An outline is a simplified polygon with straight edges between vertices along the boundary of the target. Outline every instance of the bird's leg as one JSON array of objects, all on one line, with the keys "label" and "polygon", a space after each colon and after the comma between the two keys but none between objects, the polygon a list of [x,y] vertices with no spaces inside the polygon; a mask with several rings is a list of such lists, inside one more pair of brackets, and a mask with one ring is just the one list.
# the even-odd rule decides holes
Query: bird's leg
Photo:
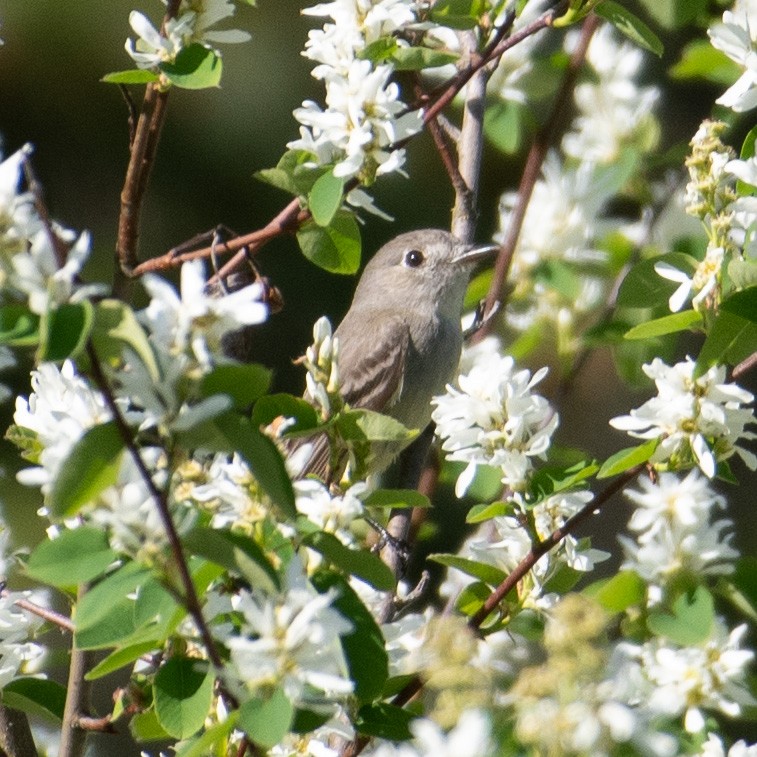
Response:
[{"label": "bird's leg", "polygon": [[475,310],[473,323],[464,331],[463,336],[465,342],[487,325],[498,312],[500,308],[500,304],[498,300],[488,312],[485,311],[486,301],[480,300]]}]

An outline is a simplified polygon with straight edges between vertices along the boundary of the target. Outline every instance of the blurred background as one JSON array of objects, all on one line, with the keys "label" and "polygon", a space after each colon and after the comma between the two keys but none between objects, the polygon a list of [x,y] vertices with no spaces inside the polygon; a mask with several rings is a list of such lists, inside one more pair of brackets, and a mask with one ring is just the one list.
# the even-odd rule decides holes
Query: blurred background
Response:
[{"label": "blurred background", "polygon": [[[118,87],[99,82],[106,73],[133,67],[122,46],[131,33],[127,14],[136,8],[158,23],[164,8],[157,0],[76,0],[0,0],[0,137],[4,156],[28,142],[34,144],[34,166],[52,216],[71,229],[92,231],[92,254],[84,278],[111,282],[120,194],[128,158],[127,106]],[[159,255],[195,235],[223,223],[241,234],[262,226],[289,200],[289,196],[252,178],[253,171],[276,165],[288,141],[297,137],[297,124],[290,113],[306,99],[322,100],[322,86],[310,77],[311,62],[300,55],[307,33],[318,20],[300,16],[299,9],[310,4],[293,0],[260,0],[257,9],[239,5],[235,20],[222,26],[248,30],[254,38],[246,44],[222,46],[224,70],[220,89],[195,92],[172,90],[165,126],[144,207],[140,254],[143,259]],[[275,391],[302,392],[302,371],[291,364],[310,342],[313,321],[325,313],[336,323],[349,305],[356,278],[328,274],[305,260],[293,238],[279,238],[267,246],[258,257],[260,268],[282,292],[286,307],[257,331],[255,358],[275,369]],[[394,225],[369,215],[362,229],[364,260],[389,238],[406,229],[448,226],[453,193],[428,136],[421,136],[408,149],[407,179],[395,175],[379,181],[371,190],[378,206],[396,218]],[[641,404],[650,390],[631,392],[617,378],[609,355],[601,350],[592,357],[560,407],[562,421],[557,440],[603,457],[630,443],[624,435],[613,430],[603,421]],[[687,142],[722,90],[706,84],[680,84],[665,78],[666,68],[678,58],[682,45],[702,30],[672,33],[660,28],[639,6],[627,3],[648,20],[665,42],[667,52],[661,61],[649,56],[645,77],[665,90],[657,112],[663,127],[660,153]],[[15,449],[2,441],[0,507],[13,528],[13,544],[34,544],[45,524],[36,514],[37,497],[14,482],[19,462]],[[524,154],[506,157],[487,144],[483,166],[479,241],[490,239],[495,230],[499,194],[517,185]],[[730,515],[740,522],[735,541],[743,553],[756,553],[750,486],[729,487]],[[614,550],[616,531],[628,521],[628,506],[619,500],[614,514],[607,511],[590,529],[596,546]],[[28,394],[28,363],[1,377],[19,393]],[[443,488],[438,510],[461,526],[465,514]],[[11,421],[12,400],[0,408],[2,428]],[[738,477],[746,482],[748,473],[738,462],[733,465]],[[130,88],[138,106],[140,87]],[[103,754],[132,753],[113,751],[113,741]],[[135,292],[136,303],[144,303],[143,292]],[[547,352],[534,359],[549,362]],[[549,397],[550,384],[541,387]]]}]

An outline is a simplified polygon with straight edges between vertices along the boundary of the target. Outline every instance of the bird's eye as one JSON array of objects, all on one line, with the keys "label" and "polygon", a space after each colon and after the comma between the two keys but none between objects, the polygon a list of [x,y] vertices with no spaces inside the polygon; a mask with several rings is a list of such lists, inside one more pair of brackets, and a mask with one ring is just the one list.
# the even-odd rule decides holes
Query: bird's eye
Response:
[{"label": "bird's eye", "polygon": [[421,265],[424,260],[424,256],[422,252],[416,249],[411,249],[405,253],[404,260],[404,265],[408,267],[415,268]]}]

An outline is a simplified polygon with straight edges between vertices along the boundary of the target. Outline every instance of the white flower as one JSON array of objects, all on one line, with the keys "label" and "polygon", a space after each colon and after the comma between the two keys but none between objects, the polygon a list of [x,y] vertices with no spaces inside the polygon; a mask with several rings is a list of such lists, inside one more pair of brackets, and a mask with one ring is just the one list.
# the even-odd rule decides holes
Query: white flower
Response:
[{"label": "white flower", "polygon": [[347,667],[339,638],[352,630],[352,625],[331,606],[336,596],[334,590],[318,594],[305,576],[299,559],[294,557],[288,568],[285,586],[278,596],[270,596],[258,589],[241,593],[236,599],[236,608],[242,615],[241,634],[222,639],[231,652],[230,675],[252,693],[262,686],[282,685],[287,696],[294,704],[313,706],[332,703],[342,699],[352,692],[353,685],[347,675]]},{"label": "white flower", "polygon": [[0,284],[4,283],[4,278],[10,273],[9,258],[17,253],[26,251],[28,241],[42,226],[34,207],[34,199],[30,192],[19,192],[23,170],[23,165],[32,148],[27,145],[5,159],[0,166]]},{"label": "white flower", "polygon": [[722,621],[718,620],[711,638],[698,646],[677,647],[661,639],[655,639],[644,644],[636,652],[646,678],[652,686],[646,703],[652,710],[668,716],[684,716],[684,727],[691,733],[703,730],[705,726],[704,710],[717,710],[731,717],[738,717],[745,705],[754,706],[757,702],[749,692],[746,680],[747,667],[754,657],[754,652],[739,647],[748,629],[745,623],[728,633]]},{"label": "white flower", "polygon": [[31,592],[10,592],[0,597],[0,688],[6,686],[27,665],[39,660],[44,653],[43,647],[28,640],[42,624],[42,619],[18,608],[15,604],[18,599],[28,598]]},{"label": "white flower", "polygon": [[367,753],[371,757],[486,757],[495,753],[491,735],[491,723],[488,714],[481,710],[466,710],[461,714],[457,723],[453,729],[446,734],[436,723],[427,718],[420,718],[413,721],[410,728],[414,736],[413,742],[397,745],[382,744],[374,750]]},{"label": "white flower", "polygon": [[318,526],[322,530],[336,534],[343,541],[347,543],[352,541],[348,530],[351,523],[356,519],[361,517],[364,511],[364,506],[359,496],[365,492],[367,487],[365,483],[358,483],[348,489],[343,496],[332,496],[329,490],[321,481],[314,479],[302,479],[294,482],[297,510]]},{"label": "white flower", "polygon": [[648,604],[655,604],[663,598],[666,587],[674,586],[681,576],[723,575],[731,572],[738,553],[731,545],[733,523],[726,519],[712,520],[713,511],[724,508],[725,500],[711,490],[708,480],[695,468],[683,480],[671,473],[661,473],[657,485],[644,477],[638,478],[642,491],[629,490],[625,493],[637,506],[629,523],[629,529],[637,533],[635,541],[623,536],[619,537],[625,553],[624,569],[633,570],[649,584],[648,593]]},{"label": "white flower", "polygon": [[677,312],[681,310],[692,291],[698,292],[692,299],[692,305],[696,310],[715,289],[719,282],[725,252],[724,248],[708,245],[705,257],[699,264],[691,277],[682,270],[662,261],[655,264],[654,269],[657,274],[666,279],[681,284],[669,299],[669,307],[672,312]]},{"label": "white flower", "polygon": [[221,339],[225,333],[243,326],[261,323],[267,318],[267,307],[260,300],[263,287],[257,282],[234,292],[218,297],[209,296],[206,292],[206,283],[203,261],[195,260],[183,264],[181,271],[181,295],[179,296],[170,284],[157,276],[149,275],[143,278],[144,285],[152,299],[142,315],[159,347],[174,355],[183,354],[189,347],[199,364],[205,369],[212,365],[213,357],[221,348]]},{"label": "white flower", "polygon": [[[29,250],[13,255],[11,281],[13,286],[28,296],[30,309],[35,313],[42,315],[51,308],[69,301],[76,302],[94,294],[104,292],[104,286],[96,285],[77,288],[75,279],[89,256],[90,236],[88,232],[83,232],[68,250],[64,264],[60,265],[47,229],[40,229],[29,239]],[[58,229],[56,234],[65,242],[70,234]]]},{"label": "white flower", "polygon": [[689,358],[669,367],[658,357],[652,363],[643,365],[644,372],[655,381],[659,394],[628,414],[611,419],[610,425],[640,439],[659,439],[660,443],[651,459],[652,463],[669,463],[673,468],[695,463],[710,479],[716,474],[716,463],[738,453],[751,469],[757,468],[757,457],[739,445],[738,441],[755,438],[755,434],[745,430],[746,425],[754,423],[752,411],[742,406],[754,400],[751,393],[732,383],[724,383],[726,367],[715,365],[700,377],[694,378],[695,363]]},{"label": "white flower", "polygon": [[447,459],[467,462],[468,466],[458,479],[455,492],[462,497],[472,481],[477,465],[484,464],[501,468],[503,484],[515,489],[524,488],[532,469],[534,457],[544,457],[558,423],[558,416],[546,400],[531,391],[546,375],[547,368],[541,369],[532,377],[528,370],[515,371],[513,358],[507,356],[487,360],[458,378],[459,390],[448,385],[447,394],[434,398],[432,402],[435,406],[432,417],[437,425],[437,434],[444,440],[442,446],[447,455]]},{"label": "white flower", "polygon": [[716,733],[709,733],[707,740],[702,746],[700,752],[697,753],[697,757],[757,757],[757,745],[749,745],[743,740],[734,743],[727,752],[721,738]]},{"label": "white flower", "polygon": [[52,363],[42,363],[31,375],[32,393],[26,401],[22,396],[16,399],[14,422],[17,426],[33,431],[41,448],[39,456],[39,467],[23,469],[18,475],[19,482],[29,485],[41,486],[44,494],[48,491],[63,462],[76,442],[93,426],[110,420],[111,414],[102,395],[90,387],[84,379],[76,374],[74,364],[67,360],[60,369]]},{"label": "white flower", "polygon": [[185,45],[185,39],[192,35],[196,18],[196,14],[192,12],[187,12],[176,18],[170,19],[165,24],[166,36],[161,35],[145,15],[137,11],[132,11],[129,16],[129,23],[133,30],[139,36],[135,44],[129,37],[125,44],[126,51],[140,69],[152,69],[162,63],[174,61],[178,54]]},{"label": "white flower", "polygon": [[707,31],[712,45],[740,65],[744,70],[740,77],[716,102],[732,109],[737,112],[745,112],[757,106],[757,15],[751,10],[724,11],[722,24],[717,24]]},{"label": "white flower", "polygon": [[210,48],[210,43],[240,43],[250,40],[249,33],[238,30],[209,30],[217,22],[234,14],[235,8],[231,0],[185,0],[179,7],[179,14],[165,23],[165,37],[156,29],[145,15],[137,11],[131,11],[129,18],[130,25],[138,37],[136,44],[128,38],[124,48],[140,69],[152,69],[163,63],[173,62],[182,49],[196,42]]},{"label": "white flower", "polygon": [[629,43],[620,44],[610,24],[602,27],[593,35],[586,57],[596,75],[596,82],[584,82],[577,85],[574,96],[579,113],[574,120],[570,131],[563,136],[562,147],[565,154],[583,161],[608,163],[616,160],[632,140],[639,138],[641,128],[649,121],[652,110],[659,97],[659,89],[652,87],[639,87],[636,82],[643,62],[643,52]]}]

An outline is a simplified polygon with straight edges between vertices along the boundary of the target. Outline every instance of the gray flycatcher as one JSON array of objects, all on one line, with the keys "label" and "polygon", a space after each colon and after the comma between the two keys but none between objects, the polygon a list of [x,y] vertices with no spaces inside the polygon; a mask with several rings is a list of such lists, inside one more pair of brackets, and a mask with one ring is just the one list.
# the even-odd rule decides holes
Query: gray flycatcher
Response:
[{"label": "gray flycatcher", "polygon": [[[390,415],[409,429],[423,430],[431,420],[431,398],[444,391],[446,384],[453,380],[459,362],[463,340],[461,319],[465,292],[475,263],[492,253],[499,246],[464,244],[445,230],[425,229],[401,234],[383,246],[367,264],[358,283],[351,306],[335,332],[339,341],[338,362],[342,396],[351,407],[369,409]],[[329,450],[326,437],[305,440],[314,443],[313,455],[302,474],[315,473],[325,478],[334,473],[328,470]],[[387,467],[399,450],[395,444],[389,451],[374,443],[370,470],[377,473]]]}]

